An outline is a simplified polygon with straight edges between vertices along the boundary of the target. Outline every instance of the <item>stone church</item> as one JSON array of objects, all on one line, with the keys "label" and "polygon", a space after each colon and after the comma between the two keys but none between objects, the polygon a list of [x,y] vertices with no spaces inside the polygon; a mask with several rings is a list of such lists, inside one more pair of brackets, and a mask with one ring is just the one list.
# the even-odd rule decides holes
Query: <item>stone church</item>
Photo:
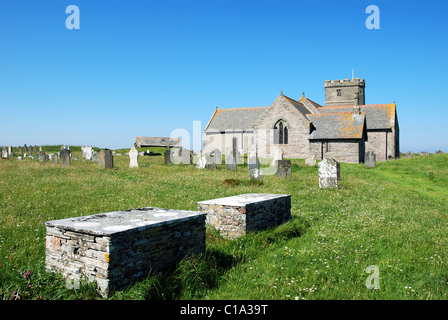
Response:
[{"label": "stone church", "polygon": [[367,151],[374,151],[377,161],[399,158],[399,130],[396,107],[395,103],[365,105],[365,79],[354,78],[353,80],[326,80],[324,84],[325,94],[324,107],[309,99],[303,94],[301,98],[295,100],[280,93],[269,107],[235,108],[223,109],[217,108],[204,130],[203,151],[208,153],[218,149],[223,153],[227,154],[232,150],[238,150],[240,154],[247,153],[249,147],[255,146],[260,157],[272,157],[276,149],[281,148],[284,158],[299,159],[313,157],[317,160],[328,158],[347,163],[357,163],[364,162],[364,156]]}]

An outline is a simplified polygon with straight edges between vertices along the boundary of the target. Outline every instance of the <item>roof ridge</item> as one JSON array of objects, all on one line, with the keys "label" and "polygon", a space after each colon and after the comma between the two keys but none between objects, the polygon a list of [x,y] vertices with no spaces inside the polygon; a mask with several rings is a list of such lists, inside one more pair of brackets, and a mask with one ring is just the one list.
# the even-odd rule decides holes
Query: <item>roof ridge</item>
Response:
[{"label": "roof ridge", "polygon": [[[384,104],[375,104],[363,105],[359,105],[359,107],[377,106],[388,106],[396,104],[394,103],[386,103]],[[319,109],[332,108],[341,108],[354,107],[354,105],[345,105],[343,106],[335,106],[323,107],[319,107]]]}]

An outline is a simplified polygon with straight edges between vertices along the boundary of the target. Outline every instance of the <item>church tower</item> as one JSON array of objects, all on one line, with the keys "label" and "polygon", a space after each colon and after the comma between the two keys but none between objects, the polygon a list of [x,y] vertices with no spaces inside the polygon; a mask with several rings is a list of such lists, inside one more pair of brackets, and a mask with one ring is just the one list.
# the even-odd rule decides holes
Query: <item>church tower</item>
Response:
[{"label": "church tower", "polygon": [[351,81],[348,79],[329,81],[331,80],[326,80],[324,84],[325,94],[325,98],[324,107],[339,106],[346,106],[355,105],[355,99],[358,100],[359,105],[365,105],[365,80],[363,79],[355,78]]}]

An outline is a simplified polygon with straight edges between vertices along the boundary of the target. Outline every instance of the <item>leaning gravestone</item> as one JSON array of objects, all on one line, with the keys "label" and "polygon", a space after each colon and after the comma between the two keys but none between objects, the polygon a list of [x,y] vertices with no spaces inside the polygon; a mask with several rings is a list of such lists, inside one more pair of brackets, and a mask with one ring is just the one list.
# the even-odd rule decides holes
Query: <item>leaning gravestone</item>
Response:
[{"label": "leaning gravestone", "polygon": [[289,160],[277,160],[276,171],[276,176],[281,177],[290,177],[291,175],[291,161]]},{"label": "leaning gravestone", "polygon": [[129,167],[132,168],[138,168],[138,151],[134,145],[133,145],[129,152],[130,162]]},{"label": "leaning gravestone", "polygon": [[170,148],[166,148],[165,152],[164,153],[164,157],[165,163],[166,165],[171,164],[173,163],[172,158],[172,152]]},{"label": "leaning gravestone", "polygon": [[366,152],[364,161],[365,167],[370,168],[374,168],[376,164],[376,156],[374,152],[373,151],[370,151]]},{"label": "leaning gravestone", "polygon": [[68,149],[64,149],[60,151],[60,161],[63,166],[69,166],[71,165],[70,160],[70,151]]},{"label": "leaning gravestone", "polygon": [[98,166],[100,167],[104,167],[105,165],[105,152],[102,148],[98,153]]},{"label": "leaning gravestone", "polygon": [[337,188],[338,184],[339,176],[339,163],[333,159],[328,159],[324,158],[318,165],[319,179],[319,188]]},{"label": "leaning gravestone", "polygon": [[106,150],[104,156],[104,161],[106,170],[107,169],[112,169],[113,167],[113,155],[111,150]]}]

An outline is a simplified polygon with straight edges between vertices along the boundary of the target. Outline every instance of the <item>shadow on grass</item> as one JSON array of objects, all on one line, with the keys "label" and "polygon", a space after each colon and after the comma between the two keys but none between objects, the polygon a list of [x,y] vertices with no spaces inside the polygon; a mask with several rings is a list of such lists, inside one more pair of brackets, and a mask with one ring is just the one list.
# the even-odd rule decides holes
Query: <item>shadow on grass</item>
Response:
[{"label": "shadow on grass", "polygon": [[161,272],[152,272],[142,281],[135,284],[128,291],[115,293],[113,298],[118,299],[170,300],[199,299],[206,297],[208,291],[218,287],[224,281],[228,281],[226,275],[238,265],[261,255],[272,246],[302,235],[309,226],[299,218],[293,218],[280,226],[259,232],[252,232],[243,237],[233,240],[222,238],[217,231],[212,228],[207,228],[207,247],[204,253],[187,257],[182,260],[172,270]]}]

